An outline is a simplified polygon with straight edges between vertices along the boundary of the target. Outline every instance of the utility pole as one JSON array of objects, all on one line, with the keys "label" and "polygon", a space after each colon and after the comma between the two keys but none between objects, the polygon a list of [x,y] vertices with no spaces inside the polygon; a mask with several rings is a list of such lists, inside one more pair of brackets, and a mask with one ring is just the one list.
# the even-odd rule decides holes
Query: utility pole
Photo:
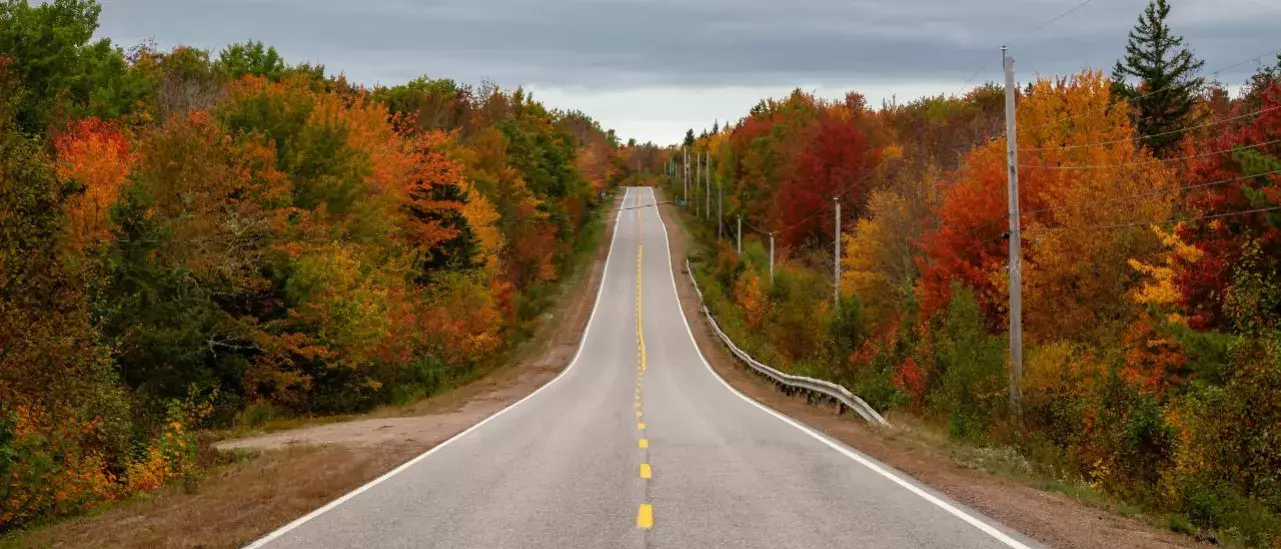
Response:
[{"label": "utility pole", "polygon": [[723,233],[724,233],[723,216],[723,188],[722,184],[718,182],[717,184],[718,194],[718,238],[724,238]]},{"label": "utility pole", "polygon": [[707,217],[710,219],[711,210],[710,195],[711,180],[710,175],[710,149],[705,155],[705,163],[706,163],[704,171],[705,181],[705,212],[707,213]]},{"label": "utility pole", "polygon": [[1009,393],[1012,414],[1017,420],[1021,418],[1022,336],[1021,253],[1020,206],[1019,207],[1016,108],[1016,92],[1014,76],[1014,59],[1008,56],[1007,48],[1002,46],[1005,81],[1005,109],[1007,140],[1009,239],[1008,243],[1009,253],[1009,322],[1011,373]]},{"label": "utility pole", "polygon": [[774,278],[774,253],[775,249],[774,242],[774,234],[772,231],[769,235],[769,271],[771,283],[773,282]]},{"label": "utility pole", "polygon": [[834,310],[839,309],[841,273],[840,265],[841,249],[841,206],[838,195],[833,197],[835,208],[834,258]]},{"label": "utility pole", "polygon": [[737,216],[737,253],[740,257],[742,253],[742,243],[741,239],[742,227],[742,220],[741,214]]},{"label": "utility pole", "polygon": [[[698,200],[698,188],[703,186],[703,155],[701,151],[694,154],[694,200]],[[697,209],[699,218],[707,214],[707,210],[701,209],[703,203],[699,199]]]},{"label": "utility pole", "polygon": [[682,146],[683,166],[684,198],[685,207],[688,207],[689,183],[689,166],[688,149]]}]

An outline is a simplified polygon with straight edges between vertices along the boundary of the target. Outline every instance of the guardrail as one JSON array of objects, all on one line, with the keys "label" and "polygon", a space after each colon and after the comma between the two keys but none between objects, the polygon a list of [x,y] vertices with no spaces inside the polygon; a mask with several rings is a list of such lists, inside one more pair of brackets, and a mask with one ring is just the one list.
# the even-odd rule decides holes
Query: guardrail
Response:
[{"label": "guardrail", "polygon": [[722,331],[707,307],[687,257],[685,261],[685,269],[698,296],[700,305],[707,320],[717,335],[736,357],[760,374],[772,380],[780,389],[789,394],[800,392],[806,393],[811,399],[816,397],[830,399],[838,405],[838,413],[843,413],[846,408],[853,411],[869,423],[880,426],[889,426],[888,422],[867,403],[844,387],[827,381],[801,376],[789,375],[756,360],[741,349]]}]

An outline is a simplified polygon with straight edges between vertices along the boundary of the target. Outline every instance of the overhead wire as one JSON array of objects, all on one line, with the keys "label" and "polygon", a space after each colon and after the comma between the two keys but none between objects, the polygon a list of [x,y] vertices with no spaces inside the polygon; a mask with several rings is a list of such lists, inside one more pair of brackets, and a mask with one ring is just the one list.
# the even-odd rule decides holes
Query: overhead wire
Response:
[{"label": "overhead wire", "polygon": [[1084,230],[1103,230],[1168,224],[1211,219],[1215,219],[1275,211],[1281,211],[1281,206],[1273,206],[1264,208],[1190,217],[1174,218],[1159,220],[1101,225],[1091,225],[1076,227],[1066,227],[1044,228],[1048,231],[1053,232]]},{"label": "overhead wire", "polygon": [[1019,148],[1018,152],[1032,152],[1050,150],[1071,150],[1075,149],[1109,145],[1126,142],[1138,141],[1197,130],[1261,115],[1265,113],[1281,109],[1280,105],[1225,119],[1221,119],[1195,126],[1136,137],[1131,137],[1100,142],[1074,145],[1063,145],[1051,147],[1041,147]]},{"label": "overhead wire", "polygon": [[1240,146],[1229,149],[1171,158],[1149,160],[1116,164],[1096,165],[1055,165],[1033,164],[1019,164],[1020,168],[1055,170],[1111,169],[1147,165],[1152,165],[1178,161],[1202,158],[1243,150],[1258,148],[1274,144],[1281,143],[1281,139],[1274,140],[1251,145]]},{"label": "overhead wire", "polygon": [[[1011,45],[1036,32],[1041,30],[1062,19],[1081,8],[1093,2],[1093,0],[1084,0],[1065,11],[1027,31],[1010,39],[1002,43],[1005,45]],[[989,67],[996,58],[989,58],[983,65],[968,78],[957,93],[959,95],[963,93],[981,73]]]},{"label": "overhead wire", "polygon": [[1122,196],[1101,200],[1071,203],[1058,206],[1021,211],[1020,214],[1027,215],[1055,211],[1070,208],[1079,208],[1091,205],[1121,202],[1170,194],[1178,192],[1229,184],[1267,176],[1281,174],[1281,170],[1274,170],[1256,174],[1231,178],[1193,185],[1184,186],[1143,193]]}]

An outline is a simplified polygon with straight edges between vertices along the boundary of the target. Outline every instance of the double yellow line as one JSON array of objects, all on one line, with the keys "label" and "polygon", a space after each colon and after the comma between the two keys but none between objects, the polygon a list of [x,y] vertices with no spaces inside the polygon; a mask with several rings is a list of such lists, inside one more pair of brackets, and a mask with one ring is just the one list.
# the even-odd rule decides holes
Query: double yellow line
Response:
[{"label": "double yellow line", "polygon": [[[638,241],[637,248],[636,296],[636,324],[638,355],[635,401],[637,428],[639,434],[638,447],[644,454],[639,472],[641,478],[647,481],[652,478],[653,470],[647,461],[649,442],[645,435],[646,426],[643,420],[642,399],[642,382],[646,367],[646,352],[643,328],[643,314],[642,310],[643,294],[642,280],[643,276],[643,215],[638,207],[637,226]],[[653,506],[648,503],[642,503],[639,507],[636,520],[636,527],[640,529],[648,529],[653,527]]]}]

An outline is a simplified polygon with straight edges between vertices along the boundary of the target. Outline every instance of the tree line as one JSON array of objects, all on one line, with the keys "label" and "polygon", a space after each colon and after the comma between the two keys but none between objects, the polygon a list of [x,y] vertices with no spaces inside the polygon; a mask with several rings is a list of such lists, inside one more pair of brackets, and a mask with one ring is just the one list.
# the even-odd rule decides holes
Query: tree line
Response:
[{"label": "tree line", "polygon": [[[727,227],[740,215],[744,222],[743,254],[728,240],[715,240],[715,224],[694,224],[707,249],[695,258],[710,305],[730,336],[760,359],[795,372],[839,381],[879,409],[923,416],[946,427],[952,437],[979,445],[1010,445],[1045,476],[1086,484],[1168,518],[1170,528],[1265,547],[1281,539],[1281,453],[1281,235],[1281,58],[1267,59],[1236,94],[1200,75],[1201,63],[1166,22],[1169,5],[1156,0],[1145,10],[1110,78],[1099,70],[1030,81],[1017,94],[1025,358],[1020,415],[1008,399],[1008,234],[1003,89],[988,83],[958,96],[938,96],[872,109],[857,92],[832,101],[801,92],[761,102],[739,121],[700,136],[685,135],[692,155],[711,154],[714,184],[724,193]],[[833,239],[842,239],[842,279],[832,281]],[[835,235],[833,196],[841,201],[842,235]],[[778,248],[774,276],[769,276],[769,236]],[[680,198],[685,184],[678,176],[669,189]],[[833,304],[833,283],[840,287],[840,305]]]},{"label": "tree line", "polygon": [[181,46],[165,52],[145,43],[126,51],[94,35],[102,8],[94,0],[57,0],[32,6],[25,0],[0,1],[0,530],[76,512],[147,490],[192,471],[202,445],[199,430],[260,420],[273,414],[338,414],[411,401],[441,390],[528,333],[571,263],[590,254],[600,201],[627,173],[615,135],[582,113],[551,110],[522,91],[424,77],[400,86],[367,88],[312,64],[289,64],[275,49],[253,41],[214,52]]}]

